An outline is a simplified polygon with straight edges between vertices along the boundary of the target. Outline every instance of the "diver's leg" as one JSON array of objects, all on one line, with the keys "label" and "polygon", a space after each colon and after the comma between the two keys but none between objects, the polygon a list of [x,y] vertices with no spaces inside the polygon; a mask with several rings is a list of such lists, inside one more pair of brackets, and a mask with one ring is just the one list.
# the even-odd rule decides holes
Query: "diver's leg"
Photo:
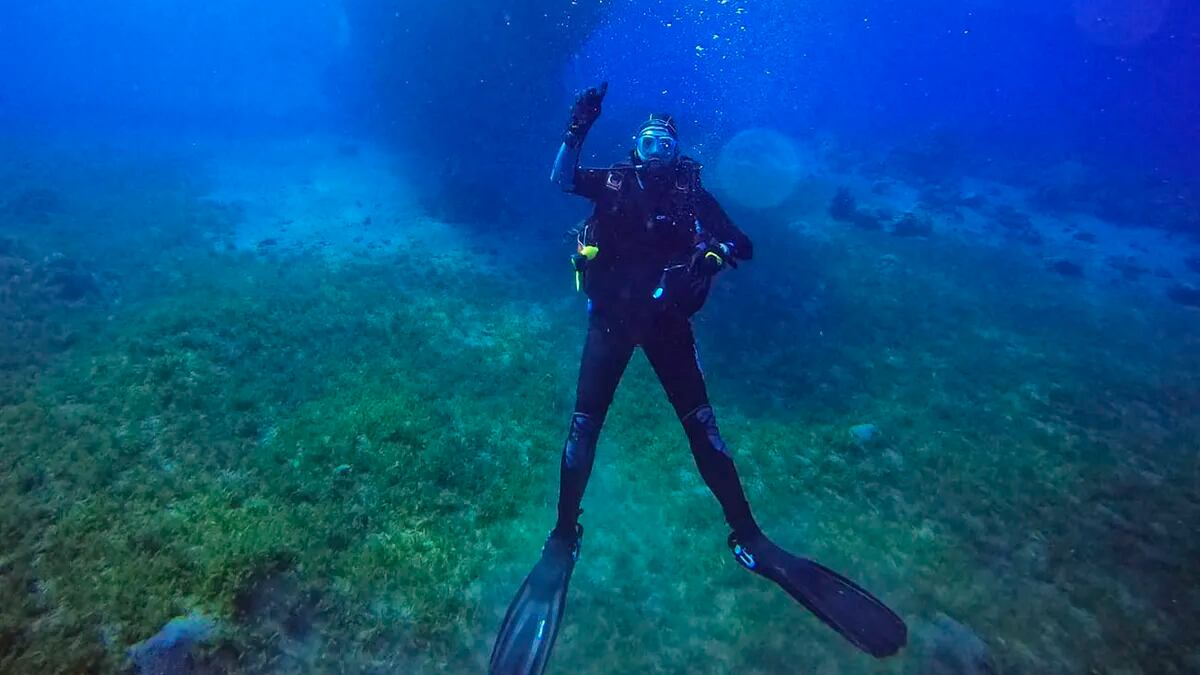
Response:
[{"label": "diver's leg", "polygon": [[643,348],[685,430],[695,461],[704,480],[719,502],[729,525],[743,537],[759,532],[732,459],[719,433],[714,414],[708,400],[705,382],[699,363],[691,323],[686,318],[667,315],[659,323],[659,329],[643,344]]},{"label": "diver's leg", "polygon": [[859,648],[877,657],[884,657],[895,653],[906,644],[907,630],[903,620],[879,600],[850,580],[812,560],[795,556],[778,547],[763,534],[753,519],[733,463],[718,430],[696,354],[693,334],[688,321],[663,318],[661,329],[643,347],[686,430],[696,462],[704,479],[721,504],[727,521],[733,529],[728,541],[732,552],[739,563],[751,571],[775,582],[824,622]]},{"label": "diver's leg", "polygon": [[592,312],[589,316],[589,325],[584,347],[578,380],[576,403],[560,464],[560,491],[556,532],[574,532],[584,491],[593,466],[598,435],[620,379],[632,355],[634,345],[626,331],[606,321],[600,316]]},{"label": "diver's leg", "polygon": [[532,675],[544,672],[564,616],[569,582],[580,553],[583,531],[578,519],[582,497],[593,465],[596,442],[605,415],[634,347],[625,332],[611,329],[596,314],[589,314],[589,325],[579,374],[576,405],[562,453],[560,487],[557,522],[542,548],[540,559],[523,583],[509,606],[493,647],[489,675]]}]

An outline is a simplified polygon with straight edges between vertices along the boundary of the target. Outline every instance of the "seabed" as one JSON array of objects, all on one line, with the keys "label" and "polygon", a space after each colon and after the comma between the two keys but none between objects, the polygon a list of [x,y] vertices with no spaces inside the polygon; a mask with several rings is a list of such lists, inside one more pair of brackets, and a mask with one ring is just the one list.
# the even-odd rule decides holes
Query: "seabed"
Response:
[{"label": "seabed", "polygon": [[[490,224],[446,222],[422,207],[399,159],[359,138],[304,137],[245,144],[201,140],[185,147],[143,139],[134,151],[71,139],[32,146],[6,140],[0,168],[0,673],[112,672],[131,667],[128,650],[179,616],[205,616],[216,628],[188,657],[194,673],[482,672],[503,611],[552,524],[560,448],[571,409],[585,317],[557,235],[573,223],[541,223],[548,241],[514,247]],[[759,520],[775,539],[857,579],[907,618],[913,644],[898,658],[877,663],[853,650],[772,585],[739,569],[725,548],[726,529],[649,366],[635,357],[607,422],[584,507],[588,534],[550,671],[560,673],[1183,673],[1200,671],[1200,537],[1200,313],[1168,297],[1169,289],[1200,281],[1185,242],[1085,216],[1038,211],[1013,187],[979,182],[903,227],[863,227],[829,213],[838,187],[848,187],[858,208],[903,212],[917,203],[912,185],[844,168],[805,176],[803,195],[767,213],[730,209],[762,253],[721,280],[696,326],[710,393]]]}]

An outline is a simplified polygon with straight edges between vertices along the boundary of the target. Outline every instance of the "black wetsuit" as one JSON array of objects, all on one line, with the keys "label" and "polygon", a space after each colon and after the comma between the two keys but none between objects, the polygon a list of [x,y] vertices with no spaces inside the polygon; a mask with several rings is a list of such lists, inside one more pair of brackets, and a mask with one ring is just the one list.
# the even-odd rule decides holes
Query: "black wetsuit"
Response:
[{"label": "black wetsuit", "polygon": [[720,436],[698,359],[690,318],[703,302],[709,283],[688,267],[698,239],[705,237],[730,244],[736,258],[750,259],[753,245],[699,182],[699,165],[682,157],[671,175],[657,186],[647,185],[633,166],[620,164],[608,169],[576,169],[572,191],[593,201],[596,209],[586,223],[583,243],[596,245],[600,251],[587,265],[582,282],[589,298],[589,324],[578,381],[576,403],[562,457],[557,530],[568,531],[574,527],[594,460],[596,441],[618,384],[636,346],[642,348],[683,425],[701,475],[722,506],[726,520],[737,532],[757,531],[735,467]]}]

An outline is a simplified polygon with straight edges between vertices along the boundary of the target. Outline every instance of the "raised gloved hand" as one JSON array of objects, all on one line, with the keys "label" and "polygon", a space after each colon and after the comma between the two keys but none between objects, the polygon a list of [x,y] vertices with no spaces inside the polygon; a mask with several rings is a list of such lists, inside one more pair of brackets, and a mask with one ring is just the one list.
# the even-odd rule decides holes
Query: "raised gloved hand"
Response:
[{"label": "raised gloved hand", "polygon": [[604,81],[597,87],[591,87],[577,94],[575,101],[572,107],[564,141],[569,145],[573,147],[581,143],[593,124],[600,115],[602,102],[607,90],[608,82]]}]

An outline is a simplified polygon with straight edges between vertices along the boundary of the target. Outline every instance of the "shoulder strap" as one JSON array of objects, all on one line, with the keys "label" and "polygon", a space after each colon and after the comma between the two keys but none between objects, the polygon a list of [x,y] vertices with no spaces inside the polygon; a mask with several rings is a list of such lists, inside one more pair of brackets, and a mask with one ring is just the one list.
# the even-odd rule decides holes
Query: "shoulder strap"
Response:
[{"label": "shoulder strap", "polygon": [[630,172],[634,168],[631,164],[625,163],[616,163],[609,168],[607,173],[605,187],[610,190],[616,192],[620,192],[625,183]]}]

